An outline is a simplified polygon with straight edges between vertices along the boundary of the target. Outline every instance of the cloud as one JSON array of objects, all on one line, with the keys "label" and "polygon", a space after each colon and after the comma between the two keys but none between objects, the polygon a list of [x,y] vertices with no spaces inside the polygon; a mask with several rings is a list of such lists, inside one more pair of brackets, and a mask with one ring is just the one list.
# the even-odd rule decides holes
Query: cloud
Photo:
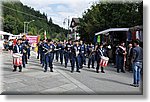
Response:
[{"label": "cloud", "polygon": [[44,12],[49,16],[47,17],[51,17],[54,23],[55,23],[62,27],[64,26],[62,22],[63,22],[65,18],[69,16],[70,20],[73,17],[81,17],[83,12],[88,8],[91,6],[92,2],[98,1],[100,0],[19,0],[25,5],[27,5],[35,9],[35,10],[39,10],[42,14]]}]

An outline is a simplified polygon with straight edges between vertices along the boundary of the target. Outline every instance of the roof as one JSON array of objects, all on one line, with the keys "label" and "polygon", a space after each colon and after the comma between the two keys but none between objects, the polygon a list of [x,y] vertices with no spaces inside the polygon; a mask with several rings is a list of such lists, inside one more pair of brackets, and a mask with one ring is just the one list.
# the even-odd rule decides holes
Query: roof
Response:
[{"label": "roof", "polygon": [[116,31],[129,31],[129,28],[111,28],[97,33],[94,34],[96,35],[105,34],[109,32]]},{"label": "roof", "polygon": [[80,18],[71,18],[75,21],[74,22],[78,24],[80,22],[79,19]]},{"label": "roof", "polygon": [[[80,23],[79,18],[72,18],[72,20],[70,26],[70,27],[74,27],[78,25]],[[73,22],[74,22],[74,23],[73,24]]]},{"label": "roof", "polygon": [[135,26],[130,28],[131,31],[142,30],[143,30],[143,26],[142,25],[140,26]]}]

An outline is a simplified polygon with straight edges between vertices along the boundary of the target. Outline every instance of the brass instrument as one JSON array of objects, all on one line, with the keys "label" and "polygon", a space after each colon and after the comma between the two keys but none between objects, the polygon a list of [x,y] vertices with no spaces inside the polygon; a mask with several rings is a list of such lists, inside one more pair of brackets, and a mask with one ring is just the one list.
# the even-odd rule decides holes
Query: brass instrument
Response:
[{"label": "brass instrument", "polygon": [[41,47],[46,50],[48,51],[45,53],[45,55],[54,51],[58,51],[60,49],[53,49],[55,50],[44,48],[46,47]]},{"label": "brass instrument", "polygon": [[96,50],[92,50],[89,55],[90,58],[93,54],[94,52],[95,54]]}]

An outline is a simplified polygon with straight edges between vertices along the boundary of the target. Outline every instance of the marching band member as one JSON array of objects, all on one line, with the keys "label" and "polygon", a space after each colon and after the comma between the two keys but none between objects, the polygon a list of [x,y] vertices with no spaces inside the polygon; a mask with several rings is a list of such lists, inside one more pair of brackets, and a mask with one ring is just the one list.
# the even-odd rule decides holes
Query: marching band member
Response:
[{"label": "marching band member", "polygon": [[73,42],[69,41],[70,42],[66,43],[64,55],[65,63],[65,69],[67,66],[68,61],[70,58],[70,63],[72,64],[71,51],[72,44],[71,43]]},{"label": "marching band member", "polygon": [[25,68],[25,64],[27,64],[27,47],[25,43],[21,40],[21,43],[23,51],[22,54],[23,52],[22,60],[23,68]]},{"label": "marching band member", "polygon": [[117,52],[118,54],[118,62],[119,60],[117,68],[117,73],[119,73],[120,68],[121,70],[122,71],[120,72],[125,73],[123,66],[124,66],[124,56],[126,55],[126,51],[124,49],[124,44],[126,43],[122,42],[121,42],[119,47],[118,48]]},{"label": "marching band member", "polygon": [[37,51],[37,59],[39,59],[40,58],[41,48],[40,46],[42,42],[41,38],[39,43],[37,43],[38,50]]},{"label": "marching band member", "polygon": [[[103,47],[103,46],[102,42],[97,48],[97,54],[96,55],[97,59],[97,63],[96,72],[99,73],[99,67],[100,65],[99,64],[101,60],[101,57],[104,56],[105,56],[105,51]],[[105,73],[104,70],[103,66],[102,68],[101,66],[101,73]]]},{"label": "marching band member", "polygon": [[75,64],[76,62],[76,72],[79,72],[80,74],[79,68],[80,70],[79,66],[80,68],[81,58],[80,54],[81,46],[80,47],[79,42],[75,42],[75,43],[71,49],[72,54],[71,52],[72,55],[71,58],[72,56],[72,60],[71,73],[75,72],[74,71]]},{"label": "marching band member", "polygon": [[48,63],[49,64],[50,70],[50,72],[53,72],[53,66],[52,62],[53,64],[54,54],[54,50],[55,48],[52,40],[48,39],[46,45],[45,43],[44,47],[47,51],[45,54],[45,65],[44,70],[45,68],[44,72],[47,72]]},{"label": "marching band member", "polygon": [[83,64],[86,65],[86,55],[85,57],[86,52],[86,48],[82,40],[80,41],[81,51],[80,49],[81,62],[80,67],[83,68]]},{"label": "marching band member", "polygon": [[46,40],[42,40],[42,43],[40,45],[40,50],[41,48],[40,55],[40,63],[42,67],[43,68],[45,64],[45,56],[46,50],[44,48],[45,43],[46,45]]},{"label": "marching band member", "polygon": [[[55,55],[56,58],[57,63],[58,61],[59,55],[59,51],[58,50],[56,51],[55,52],[56,57]],[[55,44],[54,44],[57,50],[58,48],[59,50],[59,42],[55,42]]]},{"label": "marching band member", "polygon": [[[23,51],[21,43],[21,39],[18,39],[17,42],[18,43],[14,46],[13,51],[14,55],[15,53],[22,54],[23,52]],[[14,68],[13,72],[17,71],[17,67],[19,67],[19,72],[22,72],[22,65],[21,64],[18,66],[14,64]]]},{"label": "marching band member", "polygon": [[63,64],[63,60],[64,50],[64,46],[63,42],[60,41],[60,45],[59,50],[60,58],[61,66]]},{"label": "marching band member", "polygon": [[90,65],[92,61],[92,68],[94,68],[95,57],[95,53],[96,54],[94,45],[91,43],[88,47],[88,51],[90,52],[89,57],[88,64],[88,68],[90,68]]},{"label": "marching band member", "polygon": [[[23,35],[22,38],[22,45],[24,50],[23,51],[23,63],[27,64],[28,63],[27,59],[28,51],[27,53],[28,47],[28,41],[26,39],[26,35]],[[23,64],[24,69],[25,67],[25,65]]]},{"label": "marching band member", "polygon": [[27,54],[29,60],[30,58],[30,50],[31,46],[28,39],[26,40],[27,50]]},{"label": "marching band member", "polygon": [[63,63],[63,55],[64,51],[63,53],[64,48],[63,43],[60,41],[59,41],[56,47],[56,49],[58,49],[56,52],[57,57],[56,58],[58,63],[58,58],[60,58],[61,66]]}]

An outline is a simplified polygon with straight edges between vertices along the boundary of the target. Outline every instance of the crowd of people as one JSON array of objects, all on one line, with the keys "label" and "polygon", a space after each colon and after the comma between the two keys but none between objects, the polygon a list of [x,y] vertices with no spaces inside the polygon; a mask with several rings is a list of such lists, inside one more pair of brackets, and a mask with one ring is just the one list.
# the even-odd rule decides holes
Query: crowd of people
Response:
[{"label": "crowd of people", "polygon": [[[38,48],[37,55],[37,59],[39,59],[44,72],[47,72],[49,67],[51,73],[52,71],[53,73],[53,61],[54,59],[62,65],[64,64],[65,69],[66,68],[68,67],[68,63],[70,62],[71,66],[70,72],[72,73],[75,71],[79,73],[82,69],[84,65],[88,68],[92,67],[95,71],[97,73],[102,72],[100,73],[105,73],[104,69],[106,69],[104,67],[100,65],[100,63],[102,56],[109,57],[108,53],[108,49],[111,49],[110,45],[103,43],[97,44],[95,45],[91,43],[92,44],[84,44],[82,40],[78,41],[60,41],[56,42],[50,39],[46,39],[48,40],[42,40],[37,44]],[[121,72],[120,71],[120,69],[122,73],[125,73],[125,67],[127,67],[129,71],[133,71],[134,77],[134,81],[132,85],[132,86],[137,87],[139,86],[140,76],[143,60],[143,51],[141,47],[139,45],[139,41],[137,40],[132,44],[130,43],[128,47],[125,47],[125,43],[124,42],[120,42],[116,48],[116,52],[115,50],[116,55],[116,59],[115,63],[117,68],[117,73]],[[23,71],[22,70],[22,66],[25,68],[28,61],[26,60],[30,58],[30,45],[28,41],[24,35],[21,39],[17,39],[17,43],[16,44],[13,48],[13,53],[21,53],[22,55],[22,65],[18,66],[14,66],[14,70],[12,71],[17,71],[17,67],[19,67],[19,72]],[[100,71],[98,70],[101,69]]]},{"label": "crowd of people", "polygon": [[[76,72],[80,72],[80,69],[82,69],[84,64],[85,67],[86,63],[87,56],[88,58],[88,62],[87,66],[89,69],[92,64],[92,68],[95,68],[94,64],[95,62],[97,63],[96,68],[96,72],[99,73],[99,69],[100,65],[99,65],[101,57],[102,56],[107,56],[105,48],[103,48],[103,44],[98,45],[98,43],[95,47],[92,43],[88,45],[85,45],[82,40],[78,41],[66,41],[62,42],[62,41],[55,42],[49,39],[47,40],[41,40],[38,44],[38,54],[37,58],[40,59],[40,62],[43,68],[44,68],[44,72],[47,72],[48,66],[50,67],[50,71],[53,72],[53,66],[52,61],[53,63],[54,58],[62,64],[64,63],[64,67],[66,68],[68,64],[69,61],[71,65],[71,72],[73,73],[75,69],[75,65],[76,67]],[[104,69],[105,68],[101,67],[101,72],[105,74]],[[60,61],[59,59],[60,57]]]}]

